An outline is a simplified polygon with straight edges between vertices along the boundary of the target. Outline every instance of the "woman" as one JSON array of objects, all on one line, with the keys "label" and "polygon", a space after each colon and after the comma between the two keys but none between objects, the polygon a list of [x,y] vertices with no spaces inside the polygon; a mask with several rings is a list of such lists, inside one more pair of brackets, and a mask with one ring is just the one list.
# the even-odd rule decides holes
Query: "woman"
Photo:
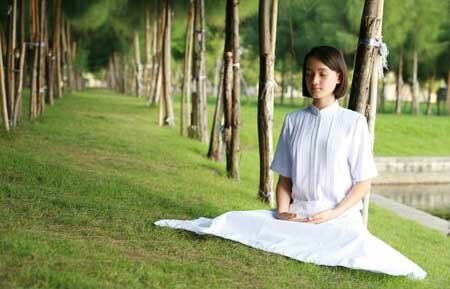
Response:
[{"label": "woman", "polygon": [[155,225],[187,230],[200,234],[208,234],[239,242],[258,249],[283,255],[300,261],[330,266],[339,266],[419,279],[426,278],[426,272],[391,247],[369,233],[363,224],[360,211],[362,207],[361,200],[369,191],[370,181],[377,173],[374,163],[366,120],[362,115],[340,107],[336,100],[344,95],[347,87],[345,62],[340,52],[332,47],[323,46],[314,48],[306,55],[304,63],[303,89],[305,96],[313,98],[313,105],[305,109],[293,112],[286,116],[271,169],[280,174],[277,189],[277,210],[234,211],[225,213],[213,219],[201,218],[192,221],[174,220],[159,220]]},{"label": "woman", "polygon": [[[314,47],[305,57],[303,68],[304,73],[303,82],[304,96],[313,98],[313,104],[308,108],[291,113],[286,116],[271,169],[280,174],[277,189],[278,218],[284,220],[300,221],[317,224],[333,219],[351,209],[356,216],[362,207],[361,199],[367,194],[370,188],[370,179],[377,175],[371,148],[369,135],[366,120],[362,115],[353,111],[339,107],[337,100],[345,95],[347,86],[347,69],[343,56],[337,49],[327,46]],[[289,205],[292,197],[293,203]]]}]

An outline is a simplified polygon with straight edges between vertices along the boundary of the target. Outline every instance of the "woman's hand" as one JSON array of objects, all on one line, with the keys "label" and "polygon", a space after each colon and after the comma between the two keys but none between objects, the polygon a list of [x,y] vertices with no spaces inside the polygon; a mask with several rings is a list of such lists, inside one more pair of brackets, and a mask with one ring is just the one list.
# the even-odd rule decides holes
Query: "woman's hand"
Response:
[{"label": "woman's hand", "polygon": [[292,221],[299,221],[301,220],[300,216],[296,213],[286,212],[278,212],[277,214],[277,218],[281,220]]},{"label": "woman's hand", "polygon": [[304,219],[303,222],[307,223],[316,224],[324,223],[325,222],[335,218],[338,216],[337,212],[334,210],[325,210],[327,211],[323,211]]}]

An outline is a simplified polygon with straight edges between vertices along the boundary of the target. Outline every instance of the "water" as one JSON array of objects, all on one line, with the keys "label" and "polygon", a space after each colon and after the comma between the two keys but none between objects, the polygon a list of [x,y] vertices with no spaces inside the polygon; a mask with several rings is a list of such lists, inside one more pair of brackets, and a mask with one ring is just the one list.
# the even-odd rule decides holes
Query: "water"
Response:
[{"label": "water", "polygon": [[374,185],[371,192],[384,196],[400,203],[426,211],[441,218],[450,219],[450,184],[439,184],[433,185],[416,184],[412,185]]}]

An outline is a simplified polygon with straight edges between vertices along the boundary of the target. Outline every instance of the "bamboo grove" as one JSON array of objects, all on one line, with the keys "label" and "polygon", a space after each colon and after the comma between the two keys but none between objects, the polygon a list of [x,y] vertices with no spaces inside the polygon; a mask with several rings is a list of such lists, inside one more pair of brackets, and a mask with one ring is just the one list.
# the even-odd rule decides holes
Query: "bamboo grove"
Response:
[{"label": "bamboo grove", "polygon": [[3,125],[6,130],[17,127],[22,118],[23,96],[23,88],[28,86],[30,95],[28,117],[32,122],[45,112],[46,106],[52,106],[55,99],[63,97],[63,94],[75,89],[80,89],[82,85],[81,72],[76,70],[72,64],[75,60],[77,53],[77,43],[71,31],[71,26],[62,13],[62,7],[61,0],[48,1],[44,0],[10,0],[8,8],[7,25],[0,27],[1,54],[0,73],[0,89],[2,109]]}]

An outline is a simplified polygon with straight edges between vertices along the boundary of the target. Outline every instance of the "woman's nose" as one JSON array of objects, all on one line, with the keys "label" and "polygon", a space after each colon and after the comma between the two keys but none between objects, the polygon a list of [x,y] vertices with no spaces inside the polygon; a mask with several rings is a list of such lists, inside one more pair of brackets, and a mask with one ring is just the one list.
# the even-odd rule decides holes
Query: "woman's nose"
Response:
[{"label": "woman's nose", "polygon": [[318,84],[319,82],[319,76],[318,75],[314,75],[312,81],[313,84]]}]

